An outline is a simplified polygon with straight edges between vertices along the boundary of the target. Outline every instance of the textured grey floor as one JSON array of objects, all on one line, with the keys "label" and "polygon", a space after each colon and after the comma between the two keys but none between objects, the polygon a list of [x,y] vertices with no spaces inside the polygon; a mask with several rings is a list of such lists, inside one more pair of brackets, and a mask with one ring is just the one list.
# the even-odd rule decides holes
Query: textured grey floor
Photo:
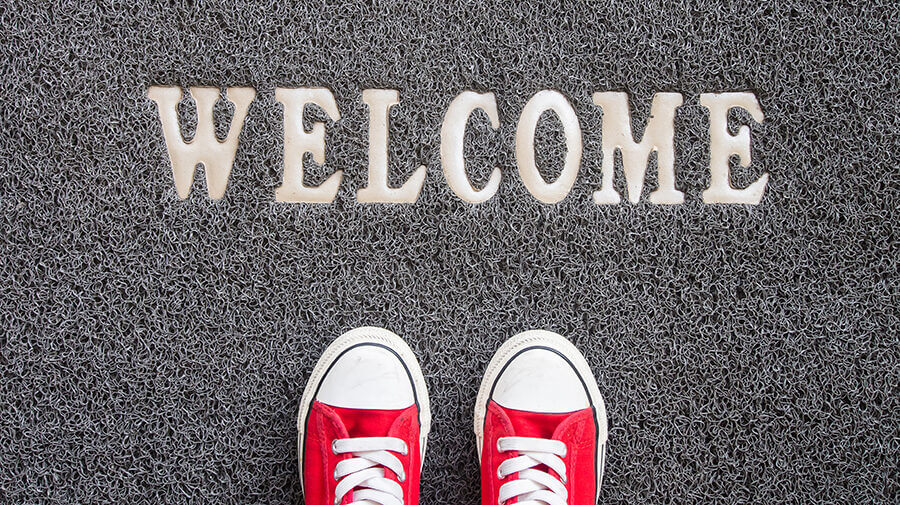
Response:
[{"label": "textured grey floor", "polygon": [[[220,6],[20,2],[0,4],[0,503],[295,503],[302,500],[296,467],[295,410],[311,366],[332,337],[359,324],[383,325],[406,337],[423,362],[436,420],[422,481],[423,504],[475,504],[479,488],[470,417],[481,372],[500,341],[524,328],[548,328],[569,336],[588,356],[607,401],[611,426],[608,471],[601,499],[610,503],[897,503],[900,453],[897,226],[900,203],[897,4],[886,0],[861,7],[759,2],[615,2],[610,6],[491,5],[481,2],[435,9],[406,4],[285,6],[282,2]],[[683,206],[593,206],[589,197],[600,181],[600,112],[590,101],[591,91],[622,89],[632,94],[636,127],[642,130],[653,91],[676,90],[686,95],[676,119],[677,183],[688,199]],[[246,122],[226,199],[208,201],[201,176],[185,203],[176,198],[155,105],[144,96],[149,84],[253,85],[260,91]],[[518,113],[531,94],[542,88],[559,89],[573,101],[586,136],[583,168],[570,196],[557,206],[541,206],[526,193],[514,169],[513,140]],[[344,115],[328,132],[328,170],[344,169],[346,178],[334,206],[275,204],[282,167],[282,114],[272,92],[278,86],[329,86]],[[770,172],[766,196],[759,207],[703,205],[698,195],[708,182],[707,117],[697,98],[702,91],[755,90],[767,119],[754,129],[754,165],[734,175],[740,185]],[[480,182],[497,163],[505,175],[498,197],[474,209],[448,190],[439,166],[439,126],[449,100],[464,89],[495,91],[503,128],[472,127],[466,152]],[[392,111],[391,170],[404,178],[420,162],[428,165],[427,184],[417,205],[362,206],[352,196],[366,176],[367,116],[359,94],[364,87],[397,87],[403,103]],[[561,138],[550,119],[539,128],[540,163],[550,177],[561,168]],[[327,172],[310,170],[314,184]]]}]

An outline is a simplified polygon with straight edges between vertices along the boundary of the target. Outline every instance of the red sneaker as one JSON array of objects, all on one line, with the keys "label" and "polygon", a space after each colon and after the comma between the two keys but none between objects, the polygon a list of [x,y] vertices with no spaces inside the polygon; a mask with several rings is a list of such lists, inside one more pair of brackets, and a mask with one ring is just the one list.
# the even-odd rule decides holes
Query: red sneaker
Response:
[{"label": "red sneaker", "polygon": [[430,424],[429,404],[424,378],[414,355],[405,342],[392,332],[380,328],[364,327],[346,332],[328,347],[312,372],[301,401],[298,418],[298,447],[301,478],[306,505],[414,505],[418,504],[419,480]]},{"label": "red sneaker", "polygon": [[506,341],[496,353],[488,366],[480,388],[475,409],[474,426],[481,465],[482,505],[501,505],[512,503],[535,505],[594,505],[597,501],[603,473],[607,427],[605,406],[590,368],[581,353],[566,339],[549,331],[535,330],[519,334]]}]

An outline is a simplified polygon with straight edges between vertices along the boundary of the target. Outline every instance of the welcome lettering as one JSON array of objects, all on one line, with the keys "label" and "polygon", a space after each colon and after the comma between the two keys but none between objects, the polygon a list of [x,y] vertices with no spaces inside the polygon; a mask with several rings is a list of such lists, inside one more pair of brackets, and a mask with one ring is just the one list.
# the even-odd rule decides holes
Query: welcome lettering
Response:
[{"label": "welcome lettering", "polygon": [[[634,139],[628,94],[620,92],[594,92],[593,103],[602,109],[602,184],[592,195],[597,205],[618,204],[622,197],[614,188],[614,157],[617,150],[622,158],[628,201],[639,202],[651,153],[657,152],[658,188],[649,194],[650,203],[667,205],[683,203],[685,195],[675,187],[674,111],[684,102],[681,94],[668,92],[654,94],[650,115],[640,141]],[[215,138],[212,111],[220,89],[212,87],[191,87],[190,92],[197,104],[197,126],[193,141],[186,142],[178,125],[177,106],[183,96],[181,88],[172,86],[151,86],[146,96],[156,102],[178,196],[187,199],[197,164],[204,163],[209,197],[217,200],[224,196],[247,111],[257,92],[249,87],[227,88],[226,97],[236,108],[224,142]],[[582,131],[575,110],[563,94],[545,89],[532,96],[519,115],[515,139],[516,165],[523,184],[536,199],[549,205],[567,197],[577,177],[582,157]],[[297,203],[329,203],[334,200],[344,175],[338,170],[316,187],[304,183],[303,155],[309,152],[317,163],[325,164],[325,123],[315,122],[311,131],[304,130],[304,107],[311,104],[323,110],[331,121],[339,121],[341,116],[333,95],[327,88],[275,88],[275,99],[284,106],[284,170],[282,184],[275,192],[275,201]],[[743,189],[732,186],[728,158],[736,155],[741,167],[750,165],[750,127],[744,124],[735,136],[728,133],[728,113],[733,109],[745,109],[758,124],[765,119],[756,97],[752,92],[701,93],[699,103],[709,111],[710,164],[710,186],[701,193],[705,204],[759,204],[768,182],[768,172]],[[474,187],[467,173],[463,145],[468,119],[477,108],[486,113],[494,130],[501,127],[494,94],[463,91],[450,104],[442,121],[440,155],[444,178],[453,192],[462,200],[477,205],[495,196],[503,174],[496,167],[482,189]],[[397,189],[388,185],[389,108],[400,103],[399,91],[386,89],[365,89],[361,97],[369,112],[369,139],[367,185],[356,192],[356,199],[364,203],[415,203],[426,179],[426,166],[421,166]],[[562,124],[567,149],[561,174],[553,181],[545,181],[535,164],[534,133],[542,113],[552,110]]]}]

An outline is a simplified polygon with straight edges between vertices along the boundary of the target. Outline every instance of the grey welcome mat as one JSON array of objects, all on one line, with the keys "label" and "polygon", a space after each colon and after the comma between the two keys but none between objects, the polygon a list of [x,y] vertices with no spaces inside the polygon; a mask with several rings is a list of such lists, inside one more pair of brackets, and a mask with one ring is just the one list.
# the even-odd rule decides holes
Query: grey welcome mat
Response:
[{"label": "grey welcome mat", "polygon": [[[611,423],[608,465],[601,500],[610,503],[897,503],[900,450],[898,391],[898,131],[898,5],[867,1],[865,6],[754,2],[441,3],[131,2],[6,2],[0,8],[0,492],[2,503],[296,503],[302,500],[296,465],[296,406],[313,363],[332,338],[355,325],[382,325],[405,337],[420,359],[431,392],[434,425],[422,481],[422,504],[478,504],[479,483],[471,419],[476,389],[488,359],[504,339],[526,328],[547,328],[568,336],[586,354],[606,399]],[[156,105],[145,96],[150,85],[252,86],[257,92],[244,125],[225,198],[210,200],[201,169],[186,201],[177,197]],[[675,91],[685,98],[675,117],[676,186],[686,195],[682,205],[653,205],[646,196],[658,185],[653,161],[640,203],[595,206],[590,194],[600,187],[602,113],[590,98],[594,91],[628,91],[636,133],[644,129],[654,92]],[[584,134],[581,169],[568,198],[553,206],[538,202],[526,190],[515,167],[515,125],[527,100],[541,89],[559,90],[573,104]],[[333,91],[342,119],[327,126],[326,164],[306,170],[312,185],[341,169],[345,178],[332,205],[282,204],[273,198],[283,172],[283,112],[274,89],[322,86]],[[747,169],[732,162],[734,184],[743,187],[768,172],[770,176],[760,205],[709,205],[700,196],[709,183],[709,116],[699,94],[750,90],[766,115],[759,125],[743,112],[732,113],[732,126],[751,125],[753,162]],[[473,118],[464,148],[474,183],[484,185],[494,165],[504,174],[496,197],[475,207],[449,190],[440,165],[440,127],[447,105],[463,90],[495,92],[501,126],[495,132],[480,111]],[[360,204],[354,196],[367,180],[368,113],[360,95],[365,88],[397,89],[401,102],[391,110],[389,166],[395,184],[424,164],[428,175],[416,204]],[[548,114],[536,129],[537,162],[548,179],[558,175],[566,149],[558,120]],[[187,125],[194,121],[193,103],[181,107]],[[620,162],[615,185],[624,194]]]}]

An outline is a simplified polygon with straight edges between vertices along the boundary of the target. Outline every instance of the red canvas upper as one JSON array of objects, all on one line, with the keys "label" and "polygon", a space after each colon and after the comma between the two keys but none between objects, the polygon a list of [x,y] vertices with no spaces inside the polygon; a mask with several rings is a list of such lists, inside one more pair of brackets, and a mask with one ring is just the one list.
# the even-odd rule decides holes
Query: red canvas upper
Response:
[{"label": "red canvas upper", "polygon": [[[387,469],[384,476],[401,484],[406,505],[414,505],[418,503],[419,484],[421,463],[420,455],[418,410],[416,404],[401,410],[370,410],[333,407],[317,401],[312,404],[306,424],[303,469],[305,504],[310,505],[330,505],[334,503],[336,482],[334,478],[335,466],[339,461],[352,458],[351,454],[335,455],[332,450],[332,442],[337,439],[364,437],[393,437],[405,441],[408,447],[408,455],[395,454],[402,462],[407,478],[401,483],[394,473]],[[352,492],[344,496],[343,505],[352,502]]]},{"label": "red canvas upper", "polygon": [[[592,408],[588,408],[569,413],[555,414],[537,413],[504,408],[495,402],[490,401],[486,412],[481,464],[482,496],[482,505],[498,505],[499,488],[505,483],[517,478],[519,474],[512,474],[501,480],[497,474],[498,465],[507,459],[518,456],[518,452],[499,452],[497,445],[498,438],[506,437],[527,437],[557,440],[566,444],[567,454],[562,458],[565,463],[567,476],[568,505],[596,505],[596,438],[597,429]],[[550,474],[558,478],[554,471],[549,470]],[[539,467],[544,471],[548,471],[547,467]],[[515,499],[507,503],[516,503]]]}]

